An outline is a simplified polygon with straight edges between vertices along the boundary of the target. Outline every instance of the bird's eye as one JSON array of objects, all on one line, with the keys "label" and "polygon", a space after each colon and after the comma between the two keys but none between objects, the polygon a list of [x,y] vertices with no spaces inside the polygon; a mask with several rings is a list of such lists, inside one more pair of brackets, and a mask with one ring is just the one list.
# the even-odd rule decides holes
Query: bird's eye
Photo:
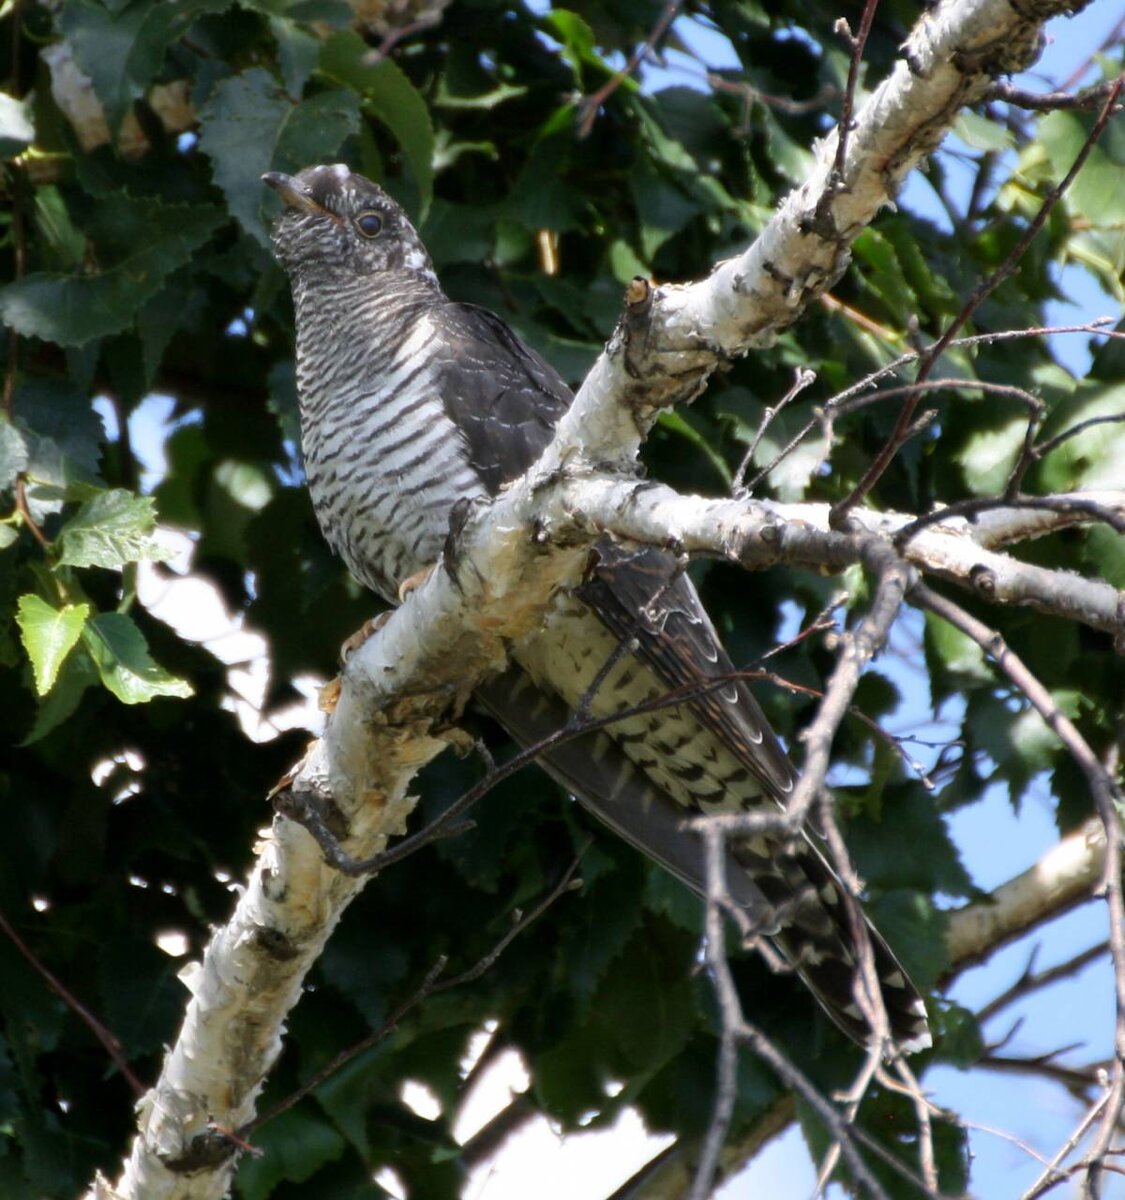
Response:
[{"label": "bird's eye", "polygon": [[366,211],[359,214],[355,219],[355,224],[361,235],[367,238],[376,238],[382,230],[383,224],[382,218],[377,212],[371,211]]}]

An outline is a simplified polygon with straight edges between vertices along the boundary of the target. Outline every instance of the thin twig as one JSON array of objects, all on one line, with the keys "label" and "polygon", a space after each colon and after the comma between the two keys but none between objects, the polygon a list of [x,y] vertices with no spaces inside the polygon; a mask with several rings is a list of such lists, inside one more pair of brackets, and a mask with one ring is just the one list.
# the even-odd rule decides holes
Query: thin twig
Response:
[{"label": "thin twig", "polygon": [[742,498],[746,493],[743,488],[743,480],[761,441],[772,422],[793,399],[815,381],[816,373],[806,368],[798,368],[795,372],[794,382],[789,389],[775,405],[765,409],[759,426],[732,479],[730,491],[735,498]]},{"label": "thin twig", "polygon": [[1070,978],[1082,971],[1085,967],[1108,953],[1109,945],[1107,941],[1103,941],[1050,968],[1039,972],[1033,971],[1039,947],[1032,952],[1024,970],[1016,981],[979,1010],[976,1015],[979,1024],[987,1021],[1015,1002],[1058,981]]},{"label": "thin twig", "polygon": [[1046,112],[1061,110],[1092,110],[1100,107],[1114,86],[1113,81],[1108,81],[1080,91],[1076,93],[1060,90],[1043,93],[1034,93],[1002,81],[993,84],[989,94],[990,98],[1028,110]]},{"label": "thin twig", "polygon": [[919,584],[912,591],[911,599],[942,618],[976,642],[1023,693],[1048,726],[1057,735],[1086,777],[1096,810],[1105,829],[1106,845],[1102,892],[1108,909],[1109,941],[1113,960],[1116,1007],[1113,1066],[1107,1103],[1094,1142],[1082,1161],[1086,1174],[1082,1192],[1091,1199],[1099,1195],[1104,1163],[1125,1105],[1125,902],[1121,893],[1122,841],[1121,816],[1124,802],[1119,788],[1072,722],[1061,711],[1045,687],[1004,642],[1000,635],[950,600]]},{"label": "thin twig", "polygon": [[91,1032],[102,1045],[136,1096],[143,1096],[148,1089],[132,1070],[125,1056],[119,1039],[43,964],[22,939],[4,915],[0,912],[0,928],[19,952],[50,988]]},{"label": "thin twig", "polygon": [[1059,1171],[1059,1166],[1081,1141],[1088,1131],[1099,1118],[1109,1099],[1107,1091],[1088,1111],[1070,1136],[1046,1166],[1043,1172],[1023,1194],[1020,1200],[1036,1200],[1059,1183],[1064,1182],[1068,1175]]},{"label": "thin twig", "polygon": [[476,980],[490,968],[512,941],[528,928],[569,889],[582,857],[590,843],[588,838],[558,882],[534,908],[518,917],[509,930],[469,969],[446,980],[441,979],[448,964],[448,956],[440,956],[429,969],[417,989],[396,1008],[381,1026],[370,1035],[341,1052],[283,1100],[237,1131],[243,1139],[266,1123],[290,1109],[355,1058],[380,1042],[392,1032],[409,1012],[432,996]]},{"label": "thin twig", "polygon": [[1114,26],[1099,45],[1075,70],[1063,83],[1059,90],[1068,91],[1076,86],[1097,56],[1114,47],[1119,45],[1125,32],[1125,16]]},{"label": "thin twig", "polygon": [[1053,497],[1022,496],[1016,497],[983,497],[954,502],[948,506],[924,514],[897,531],[894,536],[894,544],[901,549],[924,529],[954,518],[963,517],[971,518],[990,511],[1001,510],[1047,511],[1069,515],[1082,515],[1093,521],[1103,522],[1119,533],[1125,533],[1125,515],[1092,500],[1085,500],[1081,496]]},{"label": "thin twig", "polygon": [[[1075,160],[1063,179],[1049,191],[1035,216],[999,267],[977,285],[943,334],[920,357],[916,379],[923,382],[958,332],[991,293],[1016,270],[1020,261],[1040,231],[1052,210],[1073,182],[1102,133],[1115,107],[1124,81],[1119,78],[1111,90],[1109,96]],[[912,434],[913,415],[917,405],[917,398],[908,398],[901,410],[894,429],[862,477],[848,495],[833,507],[832,520],[834,527],[840,528],[851,510],[863,501]]]},{"label": "thin twig", "polygon": [[737,1094],[737,1036],[740,1006],[725,952],[724,904],[719,899],[727,897],[725,840],[719,830],[704,830],[706,894],[705,927],[705,956],[712,975],[721,1017],[715,1093],[712,1113],[689,1195],[689,1200],[706,1200],[711,1194],[720,1154],[728,1133]]},{"label": "thin twig", "polygon": [[603,85],[580,102],[578,112],[577,136],[583,140],[590,132],[600,107],[628,76],[633,73],[647,54],[651,53],[679,12],[683,0],[668,0],[647,38],[632,53],[624,68],[618,71]]},{"label": "thin twig", "polygon": [[795,826],[803,823],[813,802],[824,784],[830,762],[831,746],[838,728],[851,705],[863,671],[870,660],[884,644],[891,625],[903,602],[906,591],[913,581],[913,570],[884,545],[877,552],[873,543],[865,557],[867,566],[877,571],[879,577],[875,597],[870,609],[855,629],[844,634],[837,660],[815,720],[802,734],[806,749],[801,775],[786,803],[786,811]]},{"label": "thin twig", "polygon": [[859,72],[866,44],[879,0],[865,0],[858,32],[853,36],[845,18],[838,19],[834,27],[835,32],[844,36],[850,45],[851,51],[848,74],[838,127],[838,138],[832,174],[834,188],[843,186],[848,137],[851,129]]},{"label": "thin twig", "polygon": [[838,95],[838,89],[832,84],[823,84],[815,95],[803,101],[767,93],[742,80],[730,80],[715,72],[706,72],[706,81],[713,89],[740,96],[744,101],[744,115],[737,132],[747,132],[750,127],[745,111],[755,100],[771,108],[794,115],[822,111],[827,103]]},{"label": "thin twig", "polygon": [[[746,487],[746,493],[753,493],[764,479],[778,467],[813,430],[822,426],[826,416],[830,419],[863,406],[851,402],[880,381],[919,359],[925,352],[924,348],[903,352],[893,360],[850,385],[818,407],[816,413],[754,477]],[[1115,317],[1104,316],[1079,325],[1041,326],[976,334],[956,339],[950,343],[949,349],[965,349],[1019,339],[1040,338],[1082,333],[1125,340],[1125,333],[1108,327],[1114,323]],[[995,385],[980,381],[957,380],[959,386],[988,391]]]}]

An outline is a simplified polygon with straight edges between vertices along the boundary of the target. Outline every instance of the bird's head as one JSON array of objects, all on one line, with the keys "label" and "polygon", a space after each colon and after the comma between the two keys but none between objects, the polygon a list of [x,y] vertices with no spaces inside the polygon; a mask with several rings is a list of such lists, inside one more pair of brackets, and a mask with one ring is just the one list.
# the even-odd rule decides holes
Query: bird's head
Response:
[{"label": "bird's head", "polygon": [[286,206],[271,232],[277,260],[291,273],[314,271],[320,267],[362,275],[398,270],[418,273],[436,282],[431,261],[421,239],[400,206],[377,185],[340,164],[311,166],[292,176],[271,171],[261,178],[280,195]]}]

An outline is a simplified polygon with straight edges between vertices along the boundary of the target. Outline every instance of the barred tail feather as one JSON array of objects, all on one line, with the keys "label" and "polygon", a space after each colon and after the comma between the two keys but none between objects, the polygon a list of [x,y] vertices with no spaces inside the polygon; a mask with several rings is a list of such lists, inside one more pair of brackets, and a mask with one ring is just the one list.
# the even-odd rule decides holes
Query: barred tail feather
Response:
[{"label": "barred tail feather", "polygon": [[[809,842],[799,843],[797,853],[772,853],[765,871],[759,857],[738,846],[734,854],[761,891],[776,902],[782,925],[773,940],[834,1021],[849,1036],[863,1046],[871,1041],[872,1029],[859,998],[865,991],[861,953],[843,888],[832,868]],[[924,1002],[889,945],[855,904],[852,910],[863,924],[891,1034],[900,1049],[911,1054],[933,1045]]]},{"label": "barred tail feather", "polygon": [[[745,844],[729,849],[726,874],[729,896],[747,915],[751,925],[768,934],[838,1026],[861,1046],[870,1043],[871,1029],[855,996],[860,962],[843,902],[842,888],[831,868],[809,842],[797,854],[774,851],[764,858]],[[604,733],[577,736],[545,753],[539,763],[590,812],[701,895],[705,889],[705,868],[702,841],[684,832],[685,809],[654,786],[641,769]],[[518,742],[526,746],[541,741],[564,725],[570,713],[561,701],[538,688],[522,670],[515,668],[479,687],[475,696]],[[932,1045],[923,1001],[884,939],[868,922],[867,929],[891,1032],[900,1048],[910,1054]]]}]

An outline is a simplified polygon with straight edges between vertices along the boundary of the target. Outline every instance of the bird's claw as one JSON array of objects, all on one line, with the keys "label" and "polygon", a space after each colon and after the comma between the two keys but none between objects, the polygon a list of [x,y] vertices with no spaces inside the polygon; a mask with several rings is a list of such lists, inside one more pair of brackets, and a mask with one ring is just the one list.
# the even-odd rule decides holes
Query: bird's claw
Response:
[{"label": "bird's claw", "polygon": [[424,584],[436,568],[437,564],[433,563],[424,567],[401,582],[398,589],[398,597],[401,604],[409,594]]}]

